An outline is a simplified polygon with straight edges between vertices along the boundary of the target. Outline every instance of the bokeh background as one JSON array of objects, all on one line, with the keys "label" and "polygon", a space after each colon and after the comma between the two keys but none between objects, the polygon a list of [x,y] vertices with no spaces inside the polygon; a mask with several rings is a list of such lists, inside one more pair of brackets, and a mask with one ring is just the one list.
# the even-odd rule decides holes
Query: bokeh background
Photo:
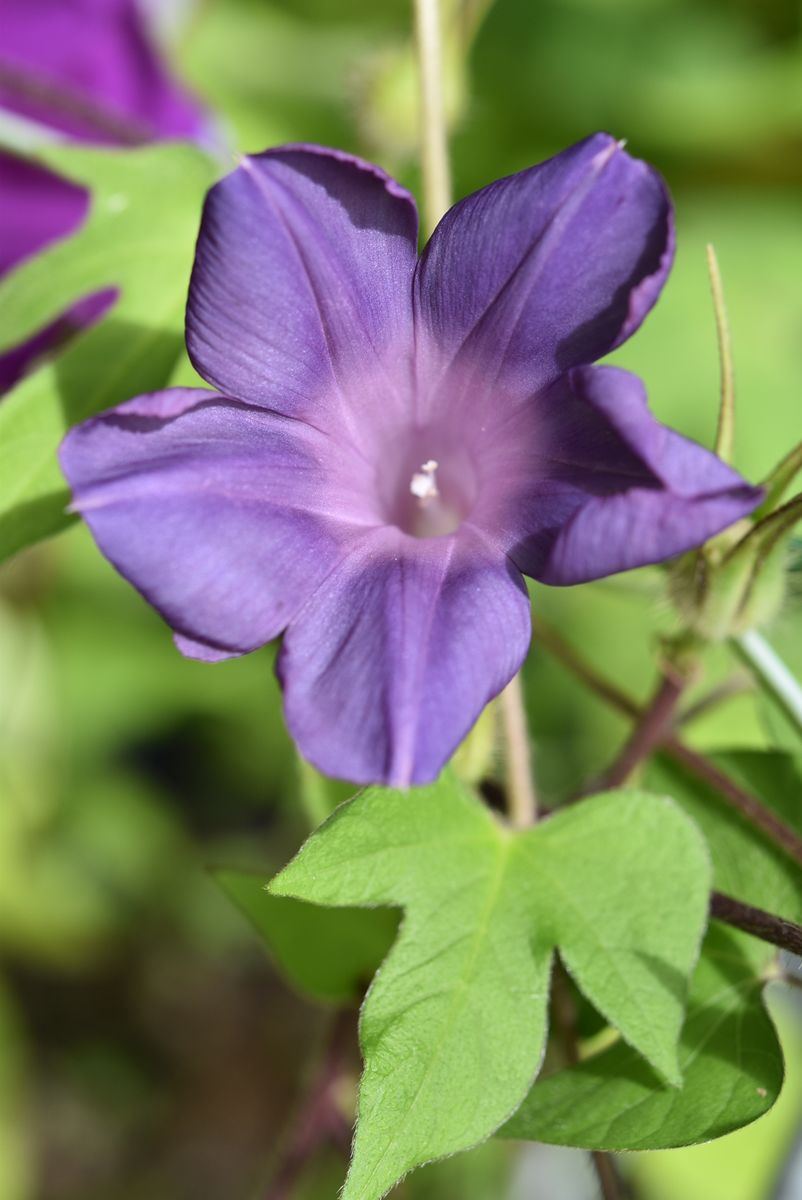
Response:
[{"label": "bokeh background", "polygon": [[[77,525],[0,567],[0,1200],[235,1200],[260,1197],[331,1014],[292,991],[210,872],[218,864],[252,868],[267,877],[290,856],[328,799],[300,766],[283,727],[270,649],[211,668],[180,658],[160,621],[102,559]],[[455,195],[533,163],[595,129],[609,129],[664,172],[676,200],[679,235],[677,264],[662,300],[642,331],[615,358],[644,376],[658,416],[709,445],[717,409],[717,353],[705,264],[706,241],[718,249],[734,336],[738,400],[737,466],[756,480],[802,435],[802,7],[788,0],[467,0],[448,37]],[[213,111],[232,153],[295,140],[329,143],[371,157],[416,188],[414,78],[408,0],[150,0],[148,17],[170,63]],[[802,1010],[777,986],[771,999],[788,1055],[788,1085],[777,1108],[753,1127],[709,1146],[628,1159],[639,1200],[798,1200],[802,1197]],[[638,696],[648,692],[657,634],[671,621],[657,572],[646,571],[576,590],[533,589],[533,603],[595,662]],[[557,802],[603,765],[626,728],[534,645],[525,673],[539,784],[547,801]],[[416,1174],[396,1190],[406,1200],[590,1200],[595,1185],[581,1155],[492,1145]],[[746,692],[697,725],[692,737],[706,747],[765,745],[790,736],[754,694]],[[802,673],[802,587],[795,584],[770,639],[793,667]],[[334,1149],[317,1157],[296,1195],[314,1200],[335,1196],[345,1162]],[[709,678],[733,669],[723,651]],[[191,377],[182,361],[175,381]]]}]

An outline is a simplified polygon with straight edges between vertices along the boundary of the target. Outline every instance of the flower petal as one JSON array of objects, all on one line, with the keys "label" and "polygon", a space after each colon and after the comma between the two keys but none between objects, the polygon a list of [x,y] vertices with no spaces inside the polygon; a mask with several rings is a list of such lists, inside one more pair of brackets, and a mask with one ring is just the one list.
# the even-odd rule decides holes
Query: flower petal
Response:
[{"label": "flower petal", "polygon": [[81,139],[105,143],[132,144],[159,138],[198,137],[204,132],[207,122],[198,103],[169,77],[148,36],[137,0],[13,0],[0,0],[0,24],[3,34],[0,46],[0,106]]},{"label": "flower petal", "polygon": [[83,222],[89,209],[89,193],[83,188],[28,159],[0,150],[0,174],[2,181],[0,192],[0,275],[52,242],[73,233]]},{"label": "flower petal", "polygon": [[[413,198],[379,169],[345,154],[312,146],[288,146],[244,159],[240,167],[211,189],[205,205],[187,309],[187,344],[194,364],[203,377],[228,394],[293,415],[312,414],[324,396],[328,406],[340,382],[355,370],[382,370],[384,357],[409,356],[412,344],[411,281],[416,259],[417,219]],[[377,405],[386,401],[381,392],[374,398]]]},{"label": "flower petal", "polygon": [[479,535],[466,529],[455,537],[413,539],[390,527],[370,535],[342,562],[288,627],[277,668],[284,686],[286,720],[303,753],[323,772],[361,783],[382,782],[398,787],[432,781],[469,730],[487,702],[505,686],[525,658],[530,636],[529,600],[520,574],[501,554],[496,555]]},{"label": "flower petal", "polygon": [[625,340],[639,325],[656,300],[674,255],[671,203],[660,176],[644,162],[631,158],[610,135],[597,134],[539,165],[489,185],[456,205],[441,221],[422,256],[415,278],[416,319],[444,360],[465,359],[490,389],[502,373],[532,394],[572,366],[591,363]]},{"label": "flower petal", "polygon": [[[52,242],[75,232],[85,219],[89,204],[89,195],[86,190],[34,162],[0,150],[0,276]],[[0,355],[0,393],[9,389],[43,355],[66,340],[72,333],[93,323],[100,316],[116,293],[110,290],[78,301],[68,312],[24,343]]]},{"label": "flower petal", "polygon": [[72,305],[65,313],[26,341],[0,355],[0,396],[12,387],[52,352],[63,348],[74,335],[87,329],[102,317],[112,306],[118,295],[117,289],[110,288],[100,292],[93,293]]},{"label": "flower petal", "polygon": [[74,493],[74,507],[82,513],[103,553],[185,639],[178,647],[194,656],[217,657],[248,652],[276,636],[341,557],[354,533],[346,512],[333,512],[324,459],[322,436],[303,425],[200,389],[178,389],[142,396],[70,430],[61,448],[61,464]]},{"label": "flower petal", "polygon": [[637,377],[616,367],[575,368],[541,397],[539,463],[533,454],[531,487],[510,501],[504,521],[510,555],[524,572],[549,584],[575,584],[673,557],[697,546],[753,510],[762,498],[763,490],[752,486],[712,453],[659,423],[649,411],[644,386]]}]

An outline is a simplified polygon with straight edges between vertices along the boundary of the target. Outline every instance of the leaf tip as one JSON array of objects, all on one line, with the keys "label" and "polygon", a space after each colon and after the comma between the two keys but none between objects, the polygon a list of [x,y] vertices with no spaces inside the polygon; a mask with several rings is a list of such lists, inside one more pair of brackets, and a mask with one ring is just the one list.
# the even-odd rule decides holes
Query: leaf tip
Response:
[{"label": "leaf tip", "polygon": [[665,1064],[660,1071],[667,1085],[673,1089],[678,1090],[682,1088],[684,1081],[677,1054],[675,1052],[671,1057],[671,1061]]}]

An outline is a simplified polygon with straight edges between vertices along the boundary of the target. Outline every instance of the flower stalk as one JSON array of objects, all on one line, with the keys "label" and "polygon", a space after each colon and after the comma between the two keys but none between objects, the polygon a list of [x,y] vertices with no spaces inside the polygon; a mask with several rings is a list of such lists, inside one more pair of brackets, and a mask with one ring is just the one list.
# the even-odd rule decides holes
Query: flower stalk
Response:
[{"label": "flower stalk", "polygon": [[[451,203],[450,174],[443,83],[443,63],[440,0],[415,0],[415,28],[418,63],[420,102],[420,133],[424,228],[430,235]],[[516,674],[498,699],[504,745],[508,812],[512,826],[524,829],[537,819],[537,799],[531,767],[531,750],[520,674]]]},{"label": "flower stalk", "polygon": [[646,761],[665,739],[673,725],[678,705],[686,685],[685,678],[673,672],[666,672],[661,679],[652,701],[641,714],[629,738],[616,759],[604,775],[604,785],[611,788],[625,785],[639,765]]},{"label": "flower stalk", "polygon": [[430,235],[450,205],[450,176],[443,82],[443,61],[440,5],[438,0],[415,0],[415,35],[418,63],[420,106],[419,118],[424,222],[425,234]]},{"label": "flower stalk", "polygon": [[504,753],[506,772],[506,790],[507,806],[510,823],[516,828],[525,828],[537,821],[538,809],[537,797],[531,766],[531,750],[521,676],[518,672],[500,695],[499,703],[504,742]]}]

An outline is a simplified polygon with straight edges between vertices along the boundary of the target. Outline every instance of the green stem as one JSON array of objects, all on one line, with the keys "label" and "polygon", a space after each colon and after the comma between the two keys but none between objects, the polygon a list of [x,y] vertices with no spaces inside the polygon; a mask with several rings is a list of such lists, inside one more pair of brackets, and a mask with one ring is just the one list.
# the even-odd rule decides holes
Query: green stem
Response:
[{"label": "green stem", "polygon": [[720,364],[721,389],[719,419],[715,447],[715,451],[719,458],[728,463],[732,461],[734,442],[735,410],[734,385],[734,375],[730,332],[720,272],[713,244],[708,244],[706,249],[718,340]]},{"label": "green stem", "polygon": [[730,640],[732,647],[749,668],[763,688],[773,699],[798,732],[802,735],[802,686],[779,657],[771,646],[759,632],[751,630]]},{"label": "green stem", "polygon": [[506,772],[506,793],[508,814],[511,824],[516,828],[526,828],[537,820],[538,806],[531,765],[531,751],[521,677],[519,672],[499,696],[499,705],[504,742],[504,756]]},{"label": "green stem", "polygon": [[415,0],[415,27],[419,80],[420,108],[420,139],[423,198],[424,228],[427,236],[431,234],[440,219],[450,206],[450,177],[443,86],[443,59],[441,41],[441,18],[439,0]]}]

